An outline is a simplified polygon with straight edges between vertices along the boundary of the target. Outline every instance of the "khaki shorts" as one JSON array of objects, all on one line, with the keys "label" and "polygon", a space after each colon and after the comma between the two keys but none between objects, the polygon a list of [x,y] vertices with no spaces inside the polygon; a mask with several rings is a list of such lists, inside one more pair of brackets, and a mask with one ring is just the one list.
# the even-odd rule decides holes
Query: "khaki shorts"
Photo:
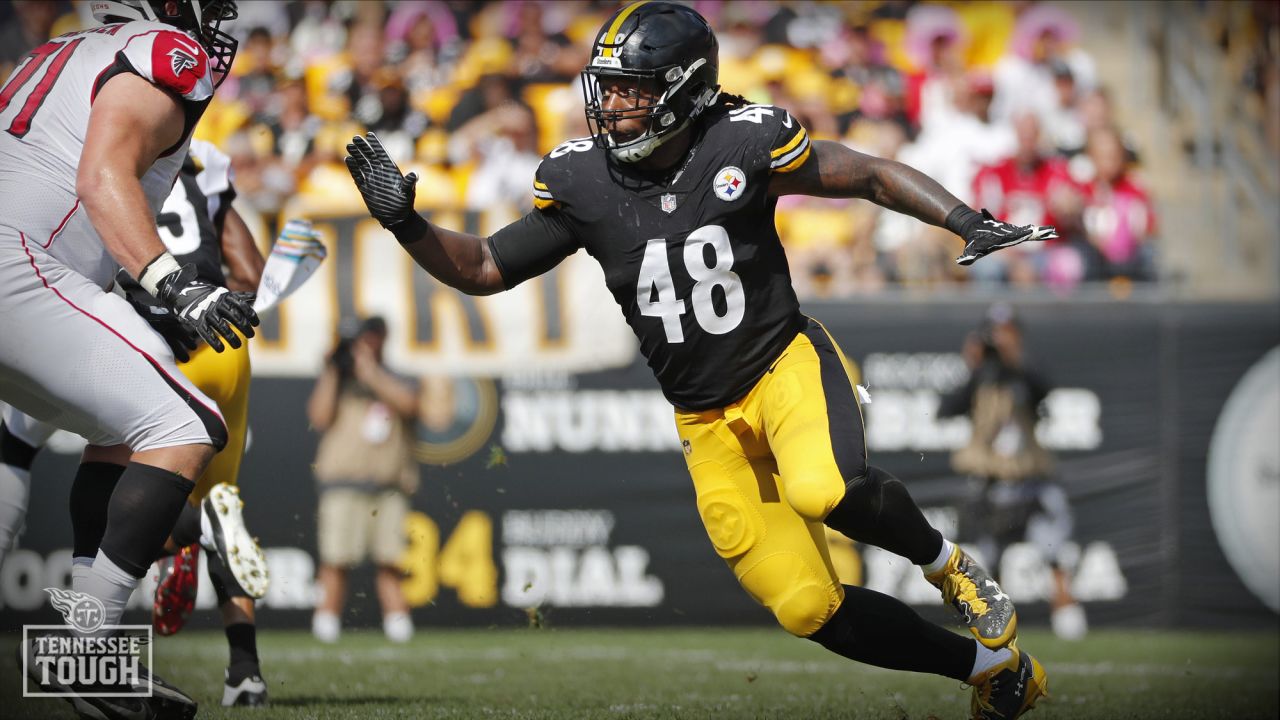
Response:
[{"label": "khaki shorts", "polygon": [[342,488],[321,490],[318,515],[318,544],[320,559],[323,564],[346,567],[361,564],[368,554],[376,565],[393,566],[399,562],[406,546],[404,525],[409,506],[407,495],[398,490],[366,491]]}]

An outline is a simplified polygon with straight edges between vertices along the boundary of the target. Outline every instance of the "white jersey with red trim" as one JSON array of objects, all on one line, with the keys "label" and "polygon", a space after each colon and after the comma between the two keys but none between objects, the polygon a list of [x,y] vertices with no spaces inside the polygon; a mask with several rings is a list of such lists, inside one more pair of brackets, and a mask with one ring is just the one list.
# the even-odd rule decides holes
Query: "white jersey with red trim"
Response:
[{"label": "white jersey with red trim", "polygon": [[187,118],[182,141],[164,154],[142,178],[142,187],[155,216],[162,208],[187,153],[191,132],[214,90],[206,52],[191,36],[169,25],[146,21],[107,25],[60,36],[31,51],[0,89],[0,225],[20,232],[26,241],[102,287],[109,287],[118,265],[107,253],[76,196],[76,178],[93,100],[103,85],[118,73],[134,73],[182,100]]}]

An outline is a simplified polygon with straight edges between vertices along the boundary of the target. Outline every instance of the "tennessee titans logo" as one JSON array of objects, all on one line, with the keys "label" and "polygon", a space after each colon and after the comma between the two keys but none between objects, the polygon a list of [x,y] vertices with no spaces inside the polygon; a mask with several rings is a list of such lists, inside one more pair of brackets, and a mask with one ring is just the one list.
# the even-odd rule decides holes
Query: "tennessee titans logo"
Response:
[{"label": "tennessee titans logo", "polygon": [[99,599],[91,595],[58,588],[44,588],[50,596],[50,604],[63,615],[66,624],[83,633],[91,633],[101,628],[105,621],[105,607]]},{"label": "tennessee titans logo", "polygon": [[174,48],[169,51],[168,55],[171,61],[171,67],[174,77],[180,76],[185,71],[197,67],[197,59],[180,48]]}]

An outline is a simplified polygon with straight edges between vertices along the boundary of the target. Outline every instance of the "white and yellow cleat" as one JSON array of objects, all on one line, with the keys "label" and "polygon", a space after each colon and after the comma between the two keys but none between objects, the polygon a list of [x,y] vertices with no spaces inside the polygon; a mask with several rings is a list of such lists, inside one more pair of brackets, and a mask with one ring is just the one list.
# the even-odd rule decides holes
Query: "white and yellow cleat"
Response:
[{"label": "white and yellow cleat", "polygon": [[1012,642],[1008,647],[1012,656],[1004,662],[981,673],[968,681],[973,687],[971,702],[971,720],[1013,720],[1031,710],[1039,699],[1049,697],[1047,675],[1042,665],[1032,656],[1019,650]]},{"label": "white and yellow cleat", "polygon": [[235,486],[221,483],[212,487],[202,503],[202,531],[201,544],[216,553],[248,596],[258,599],[264,596],[269,583],[266,559],[256,540],[248,531],[242,517],[243,503]]},{"label": "white and yellow cleat", "polygon": [[953,607],[965,621],[971,633],[983,645],[991,649],[998,649],[1009,645],[1016,638],[1017,618],[1013,602],[986,570],[956,544],[944,569],[925,578],[941,591],[944,601]]}]

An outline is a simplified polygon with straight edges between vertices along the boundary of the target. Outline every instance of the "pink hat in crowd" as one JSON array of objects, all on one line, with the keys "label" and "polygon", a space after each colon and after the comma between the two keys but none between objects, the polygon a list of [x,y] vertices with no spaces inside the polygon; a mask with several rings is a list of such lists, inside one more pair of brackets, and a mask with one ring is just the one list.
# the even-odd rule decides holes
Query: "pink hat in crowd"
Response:
[{"label": "pink hat in crowd", "polygon": [[427,15],[434,27],[436,43],[442,45],[458,37],[458,31],[455,19],[445,4],[438,2],[411,2],[400,2],[389,17],[385,27],[385,37],[390,42],[402,41],[407,35],[410,29],[420,16]]},{"label": "pink hat in crowd", "polygon": [[966,40],[965,30],[956,12],[949,7],[937,5],[916,5],[908,13],[906,19],[905,49],[908,56],[919,68],[929,64],[935,42],[942,40],[953,42]]},{"label": "pink hat in crowd", "polygon": [[1073,17],[1062,8],[1051,5],[1039,4],[1028,9],[1019,16],[1010,41],[1011,50],[1021,57],[1029,59],[1033,58],[1033,50],[1039,39],[1048,33],[1066,45],[1074,44],[1079,36],[1079,26]]}]

